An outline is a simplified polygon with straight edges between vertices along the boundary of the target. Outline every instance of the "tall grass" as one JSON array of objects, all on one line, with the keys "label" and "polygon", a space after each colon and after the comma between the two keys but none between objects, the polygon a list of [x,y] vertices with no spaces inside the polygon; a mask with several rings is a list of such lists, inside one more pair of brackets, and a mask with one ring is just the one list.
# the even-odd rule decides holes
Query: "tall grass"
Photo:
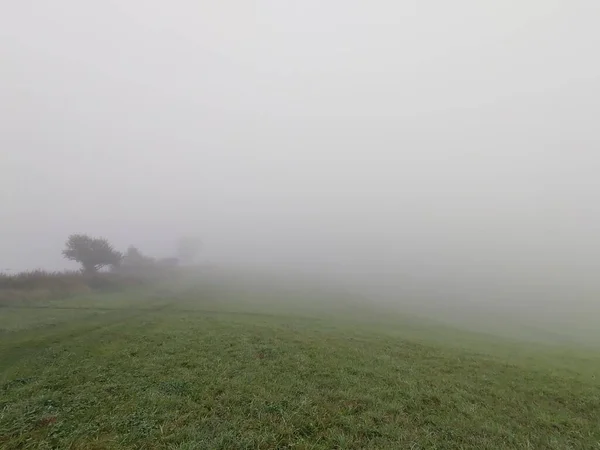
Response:
[{"label": "tall grass", "polygon": [[10,275],[4,274],[0,274],[0,289],[57,289],[62,290],[71,288],[83,284],[83,276],[80,272],[74,271],[54,272],[50,272],[42,270],[34,270]]},{"label": "tall grass", "polygon": [[119,290],[146,283],[150,279],[141,275],[133,275],[107,272],[88,275],[76,271],[51,272],[40,270],[36,270],[10,275],[0,273],[0,306],[9,306],[17,304],[34,302],[90,293],[94,291]]}]

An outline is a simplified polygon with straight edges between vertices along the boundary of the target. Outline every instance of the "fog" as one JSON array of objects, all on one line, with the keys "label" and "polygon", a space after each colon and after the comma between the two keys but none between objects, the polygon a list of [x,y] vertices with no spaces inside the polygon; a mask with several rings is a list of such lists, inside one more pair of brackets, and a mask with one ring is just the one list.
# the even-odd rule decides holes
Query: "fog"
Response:
[{"label": "fog", "polygon": [[203,262],[277,269],[328,276],[375,296],[398,302],[407,296],[451,305],[462,300],[510,305],[568,305],[578,299],[598,306],[600,237],[600,140],[597,123],[600,116],[599,3],[592,0],[545,0],[482,2],[473,0],[410,2],[343,0],[290,2],[113,0],[109,1],[7,1],[0,15],[0,197],[0,267],[16,271],[40,267],[52,270],[72,267],[59,254],[69,232],[103,235],[121,249],[133,243],[152,256],[169,256],[179,235],[199,235],[204,242]]}]

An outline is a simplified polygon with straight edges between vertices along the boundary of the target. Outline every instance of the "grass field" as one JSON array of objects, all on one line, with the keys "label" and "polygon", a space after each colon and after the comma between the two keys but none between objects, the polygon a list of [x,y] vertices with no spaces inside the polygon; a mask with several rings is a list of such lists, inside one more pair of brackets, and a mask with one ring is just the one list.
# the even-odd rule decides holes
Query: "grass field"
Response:
[{"label": "grass field", "polygon": [[600,449],[600,358],[595,349],[526,344],[455,330],[440,325],[387,314],[316,291],[278,288],[269,289],[205,282],[120,293],[87,296],[0,308],[0,449],[361,449],[490,449],[507,448],[540,449]]}]

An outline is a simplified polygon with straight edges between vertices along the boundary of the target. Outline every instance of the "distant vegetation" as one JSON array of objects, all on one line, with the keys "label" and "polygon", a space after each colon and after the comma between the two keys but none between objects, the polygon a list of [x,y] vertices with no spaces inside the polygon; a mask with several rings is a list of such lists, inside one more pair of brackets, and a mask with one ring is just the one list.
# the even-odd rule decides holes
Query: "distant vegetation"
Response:
[{"label": "distant vegetation", "polygon": [[11,275],[0,274],[0,306],[27,300],[42,300],[62,297],[90,292],[91,288],[85,283],[83,275],[79,272],[47,272],[38,270]]},{"label": "distant vegetation", "polygon": [[115,250],[111,244],[105,238],[95,238],[82,234],[73,234],[67,239],[65,251],[63,249],[63,254],[66,259],[78,262],[82,265],[82,271],[85,273],[94,273],[106,266],[118,267],[123,257],[121,253]]},{"label": "distant vegetation", "polygon": [[94,237],[84,234],[73,234],[68,237],[62,254],[65,259],[79,263],[82,268],[78,271],[47,272],[42,269],[14,274],[0,274],[0,306],[22,301],[32,301],[62,298],[74,295],[90,293],[94,291],[117,290],[140,285],[169,276],[180,264],[180,260],[190,264],[195,261],[200,249],[200,241],[194,238],[183,238],[179,240],[174,251],[179,257],[156,258],[143,254],[136,246],[131,246],[123,253],[117,250],[106,238]]}]

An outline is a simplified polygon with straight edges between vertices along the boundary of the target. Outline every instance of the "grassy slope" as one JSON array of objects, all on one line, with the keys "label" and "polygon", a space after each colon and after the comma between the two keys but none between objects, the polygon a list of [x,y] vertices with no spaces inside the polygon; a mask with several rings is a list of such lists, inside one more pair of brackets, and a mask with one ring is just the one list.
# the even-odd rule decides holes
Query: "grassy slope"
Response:
[{"label": "grassy slope", "polygon": [[205,284],[202,289],[191,288],[133,295],[118,294],[43,303],[48,308],[0,308],[0,447],[4,449],[53,448],[95,449],[114,448],[232,449],[239,448],[368,448],[379,449],[494,448],[587,449],[600,448],[600,383],[596,377],[600,364],[597,352],[518,344],[393,317],[371,314],[368,309],[340,307],[341,303],[326,304],[317,293],[283,290],[262,291],[245,287],[225,289]]}]

